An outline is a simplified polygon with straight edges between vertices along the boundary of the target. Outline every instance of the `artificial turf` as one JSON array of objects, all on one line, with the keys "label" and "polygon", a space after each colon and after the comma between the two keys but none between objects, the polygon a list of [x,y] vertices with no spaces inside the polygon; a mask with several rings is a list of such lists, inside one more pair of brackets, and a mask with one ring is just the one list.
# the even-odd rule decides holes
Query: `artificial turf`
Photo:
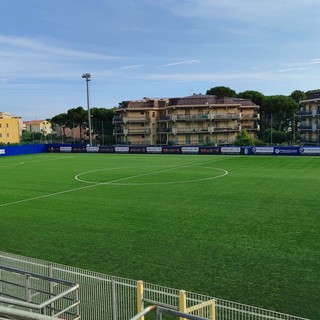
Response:
[{"label": "artificial turf", "polygon": [[31,156],[0,157],[1,192],[0,197],[0,223],[1,239],[0,250],[88,269],[112,275],[141,280],[157,284],[196,292],[312,319],[319,319],[320,266],[319,261],[320,159],[316,157],[266,156],[144,155],[116,154],[39,154]]}]

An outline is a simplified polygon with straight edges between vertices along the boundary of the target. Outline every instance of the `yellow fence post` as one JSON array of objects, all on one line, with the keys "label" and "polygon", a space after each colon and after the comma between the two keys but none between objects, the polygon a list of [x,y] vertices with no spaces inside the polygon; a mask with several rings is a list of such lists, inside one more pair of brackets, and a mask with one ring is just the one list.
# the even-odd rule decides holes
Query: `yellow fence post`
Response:
[{"label": "yellow fence post", "polygon": [[[185,313],[187,312],[186,294],[186,291],[184,290],[180,290],[179,295],[179,311]],[[180,320],[185,320],[185,318],[180,318]]]},{"label": "yellow fence post", "polygon": [[213,299],[211,307],[212,308],[211,313],[211,318],[212,320],[216,320],[216,301],[217,300]]},{"label": "yellow fence post", "polygon": [[[143,296],[144,286],[143,281],[137,281],[137,313],[140,313],[144,308]],[[141,317],[141,320],[144,320],[144,317]]]}]

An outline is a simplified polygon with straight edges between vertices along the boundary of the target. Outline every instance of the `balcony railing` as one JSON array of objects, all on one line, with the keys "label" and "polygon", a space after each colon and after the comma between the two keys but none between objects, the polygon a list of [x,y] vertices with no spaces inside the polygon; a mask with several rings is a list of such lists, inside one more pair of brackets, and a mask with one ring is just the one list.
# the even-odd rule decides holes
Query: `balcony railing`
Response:
[{"label": "balcony railing", "polygon": [[179,134],[180,133],[208,133],[208,128],[178,128],[174,131]]},{"label": "balcony railing", "polygon": [[209,128],[209,132],[232,132],[241,130],[241,126],[236,126],[234,127],[211,127]]},{"label": "balcony railing", "polygon": [[150,134],[150,129],[146,129],[140,128],[142,129],[130,129],[124,130],[124,133],[127,134],[131,135],[135,135]]},{"label": "balcony railing", "polygon": [[189,114],[191,115],[183,114],[177,114],[177,118],[176,118],[179,122],[179,120],[188,121],[204,121],[208,119],[208,114]]},{"label": "balcony railing", "polygon": [[158,128],[157,131],[157,133],[171,133],[172,132],[172,128]]},{"label": "balcony railing", "polygon": [[314,124],[306,124],[302,122],[299,127],[299,130],[302,131],[318,131],[320,129],[320,125]]},{"label": "balcony railing", "polygon": [[300,130],[308,130],[306,131],[311,130],[316,130],[316,126],[308,125],[304,125],[300,124],[299,129]]},{"label": "balcony railing", "polygon": [[120,116],[114,116],[113,119],[113,124],[118,123],[122,123],[123,122],[123,118]]},{"label": "balcony railing", "polygon": [[148,119],[150,118],[144,117],[124,117],[123,120],[123,122],[128,123],[143,123],[151,121]]},{"label": "balcony railing", "polygon": [[167,121],[172,119],[172,116],[170,115],[163,115],[161,116],[156,120],[161,121]]},{"label": "balcony railing", "polygon": [[313,112],[312,111],[308,111],[302,110],[303,111],[299,111],[298,114],[300,116],[312,116],[313,114]]},{"label": "balcony railing", "polygon": [[213,120],[230,120],[235,119],[235,120],[240,118],[240,114],[238,113],[230,113],[232,114],[228,113],[230,114],[209,114],[209,118]]},{"label": "balcony railing", "polygon": [[256,125],[244,124],[242,122],[241,127],[241,128],[247,130],[247,131],[254,130],[260,130],[260,126],[255,124]]},{"label": "balcony railing", "polygon": [[245,120],[249,119],[258,120],[260,119],[260,115],[256,113],[257,114],[243,114],[241,115],[241,119],[247,119]]}]

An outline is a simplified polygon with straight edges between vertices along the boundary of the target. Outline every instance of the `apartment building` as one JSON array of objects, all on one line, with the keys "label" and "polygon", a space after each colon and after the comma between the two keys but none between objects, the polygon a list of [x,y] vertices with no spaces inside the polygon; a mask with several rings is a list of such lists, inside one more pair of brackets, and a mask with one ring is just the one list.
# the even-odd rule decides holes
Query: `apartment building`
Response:
[{"label": "apartment building", "polygon": [[242,129],[246,129],[250,136],[255,139],[259,127],[257,123],[259,119],[259,106],[255,105],[251,100],[235,98],[221,97],[210,95],[194,94],[194,95],[182,98],[170,98],[156,99],[144,98],[140,100],[132,101],[125,101],[119,104],[114,120],[114,133],[117,144],[162,145],[230,145],[234,143],[237,135]]},{"label": "apartment building", "polygon": [[0,112],[0,143],[7,144],[20,143],[20,117],[14,116],[8,113],[4,112]]},{"label": "apartment building", "polygon": [[299,131],[301,135],[300,142],[305,145],[319,145],[320,139],[320,90],[310,92],[306,100],[300,101],[300,110],[298,114],[300,118],[300,122]]}]

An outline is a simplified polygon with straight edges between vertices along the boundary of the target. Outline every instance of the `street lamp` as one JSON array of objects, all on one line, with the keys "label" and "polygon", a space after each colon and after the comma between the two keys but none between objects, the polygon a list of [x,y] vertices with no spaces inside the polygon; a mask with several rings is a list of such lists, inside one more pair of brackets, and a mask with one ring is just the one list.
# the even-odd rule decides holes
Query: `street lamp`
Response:
[{"label": "street lamp", "polygon": [[86,79],[86,83],[87,99],[87,103],[88,117],[89,135],[89,145],[92,146],[92,137],[91,120],[90,108],[89,97],[89,83],[91,76],[89,73],[86,73],[82,75],[82,78]]}]

